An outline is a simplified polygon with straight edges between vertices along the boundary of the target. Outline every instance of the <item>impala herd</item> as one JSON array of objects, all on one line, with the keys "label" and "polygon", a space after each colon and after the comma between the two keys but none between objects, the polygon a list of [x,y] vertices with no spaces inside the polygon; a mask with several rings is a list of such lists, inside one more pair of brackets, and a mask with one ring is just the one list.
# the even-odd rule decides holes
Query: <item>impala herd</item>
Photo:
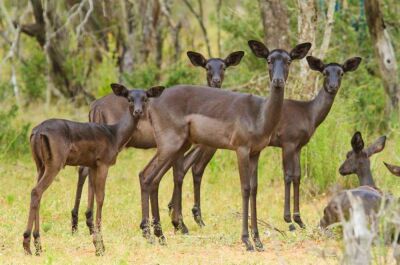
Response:
[{"label": "impala herd", "polygon": [[[188,56],[193,65],[203,67],[206,71],[208,87],[189,85],[177,85],[166,89],[159,85],[146,90],[134,89],[130,90],[120,84],[111,84],[113,93],[94,101],[91,105],[88,124],[58,119],[45,120],[31,131],[30,142],[33,158],[36,164],[38,177],[36,186],[32,189],[28,221],[23,241],[24,252],[31,255],[30,242],[33,234],[36,255],[41,254],[39,209],[42,195],[65,165],[80,166],[75,203],[72,213],[72,233],[77,230],[79,208],[83,185],[89,175],[88,206],[86,212],[86,223],[93,238],[96,255],[102,255],[105,251],[101,230],[101,222],[106,180],[109,167],[114,164],[119,153],[125,146],[144,149],[157,148],[156,154],[140,173],[142,220],[140,227],[146,239],[151,240],[152,231],[162,245],[167,243],[160,224],[158,197],[159,183],[166,172],[173,167],[174,188],[169,206],[173,226],[184,234],[189,233],[182,216],[182,182],[187,172],[191,167],[194,184],[194,196],[193,217],[199,226],[204,226],[200,200],[201,181],[205,170],[218,148],[236,151],[241,186],[242,202],[242,230],[241,239],[247,250],[264,250],[257,226],[257,200],[258,164],[260,153],[267,146],[281,147],[282,152],[283,175],[285,188],[284,209],[284,219],[289,225],[290,231],[295,229],[291,219],[301,227],[305,227],[300,215],[300,196],[299,191],[301,175],[300,156],[301,150],[310,140],[316,129],[326,118],[333,104],[344,74],[356,70],[361,62],[361,57],[353,57],[342,63],[326,63],[313,56],[306,56],[311,47],[311,43],[301,43],[289,51],[282,49],[269,50],[261,41],[249,40],[248,45],[256,57],[266,60],[271,85],[264,90],[269,92],[269,98],[219,89],[223,83],[225,69],[239,64],[244,55],[243,51],[235,51],[224,59],[214,58],[207,59],[199,53],[188,51]],[[347,196],[349,192],[363,200],[366,212],[371,213],[379,208],[383,194],[374,184],[368,158],[384,148],[386,137],[381,137],[366,149],[360,133],[356,131],[351,142],[352,148],[339,171],[341,175],[358,174],[360,187],[340,193],[333,197],[324,211],[320,226],[324,228],[340,221],[338,208],[347,214],[351,207]],[[292,62],[306,57],[310,69],[322,73],[323,85],[315,98],[309,101],[301,101],[284,99],[284,91]],[[393,174],[400,175],[400,167],[385,164]],[[290,187],[293,186],[293,214],[290,205]],[[95,219],[93,220],[94,200],[97,206]],[[248,220],[249,210],[251,215],[250,234]]]}]

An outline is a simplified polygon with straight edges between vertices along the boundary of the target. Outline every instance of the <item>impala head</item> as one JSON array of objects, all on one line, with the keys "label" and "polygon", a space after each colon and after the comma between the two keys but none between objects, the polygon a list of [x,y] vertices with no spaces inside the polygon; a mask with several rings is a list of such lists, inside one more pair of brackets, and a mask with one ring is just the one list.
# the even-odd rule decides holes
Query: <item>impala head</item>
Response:
[{"label": "impala head", "polygon": [[284,88],[289,72],[289,68],[292,61],[304,58],[308,52],[311,47],[311,43],[304,43],[296,45],[289,53],[285,50],[281,49],[277,49],[270,51],[268,49],[263,43],[253,40],[249,40],[248,44],[253,52],[257,57],[266,59],[267,60],[270,79],[273,88]]},{"label": "impala head", "polygon": [[392,165],[385,162],[384,163],[386,167],[387,167],[390,172],[396,176],[400,176],[400,167],[398,166]]},{"label": "impala head", "polygon": [[206,69],[208,86],[213,87],[220,88],[224,79],[224,74],[227,67],[238,65],[244,55],[244,51],[237,51],[230,54],[224,59],[218,58],[211,58],[207,60],[202,54],[188,50],[187,55],[194,66],[200,66]]},{"label": "impala head", "polygon": [[152,97],[157,97],[161,95],[165,87],[159,86],[152,87],[147,90],[134,89],[130,90],[124,86],[120,84],[112,83],[111,87],[115,95],[119,96],[124,97],[128,100],[129,104],[129,110],[133,117],[138,118],[143,115],[147,106],[148,99]]},{"label": "impala head", "polygon": [[369,158],[374,154],[382,151],[385,146],[386,136],[382,136],[379,138],[372,144],[366,148],[364,148],[364,142],[360,132],[356,132],[352,138],[351,142],[352,150],[347,153],[345,160],[340,167],[339,172],[342,176],[353,174],[357,174],[359,178],[360,185],[364,185],[375,186],[370,169],[370,162]]},{"label": "impala head", "polygon": [[326,92],[330,94],[335,95],[339,89],[341,84],[341,80],[344,73],[356,70],[361,62],[362,59],[359,57],[354,57],[347,60],[342,64],[334,63],[324,64],[322,60],[312,56],[308,56],[306,58],[310,68],[313,70],[321,72],[324,76],[324,84],[323,86]]}]

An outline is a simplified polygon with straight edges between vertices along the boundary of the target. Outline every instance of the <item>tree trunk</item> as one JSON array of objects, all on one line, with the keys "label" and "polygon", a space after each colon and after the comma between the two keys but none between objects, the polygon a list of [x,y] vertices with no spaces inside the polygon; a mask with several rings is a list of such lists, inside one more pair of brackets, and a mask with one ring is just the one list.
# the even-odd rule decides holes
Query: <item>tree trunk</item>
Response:
[{"label": "tree trunk", "polygon": [[212,57],[211,52],[211,48],[208,33],[207,29],[204,23],[203,9],[203,5],[202,0],[198,0],[199,10],[199,12],[196,12],[193,7],[190,3],[189,0],[183,0],[186,5],[192,14],[194,15],[200,26],[201,30],[202,31],[205,43],[207,49],[208,57]]},{"label": "tree trunk", "polygon": [[374,47],[376,57],[379,63],[380,73],[386,93],[389,99],[386,105],[386,110],[388,115],[394,113],[398,114],[399,106],[400,92],[397,68],[397,64],[394,49],[392,45],[390,36],[386,29],[382,14],[380,9],[379,0],[365,0],[364,3],[366,13],[366,17],[369,30]]},{"label": "tree trunk", "polygon": [[119,13],[122,17],[117,16],[122,19],[116,18],[120,25],[119,32],[117,36],[118,42],[118,62],[120,77],[123,77],[123,74],[128,74],[133,72],[135,60],[134,54],[135,46],[135,33],[134,28],[135,18],[134,5],[132,2],[125,0],[120,0],[120,8]]},{"label": "tree trunk", "polygon": [[278,0],[259,0],[259,4],[264,32],[264,37],[265,43],[269,49],[273,49],[277,48],[288,49],[290,48],[289,35],[289,19],[285,3],[281,3],[284,1]]},{"label": "tree trunk", "polygon": [[[316,30],[317,18],[317,8],[315,0],[298,0],[299,13],[298,18],[298,32],[299,36],[298,39],[298,43],[307,42],[311,42],[312,46],[308,54],[311,55],[315,49]],[[313,96],[314,90],[314,85],[313,87],[315,77],[311,72],[307,64],[306,60],[301,60],[300,65],[300,77],[302,81],[302,95],[305,95],[308,99],[308,97]]]},{"label": "tree trunk", "polygon": [[49,74],[54,85],[51,89],[54,95],[59,95],[76,100],[78,95],[82,95],[89,101],[95,99],[92,95],[85,91],[83,85],[80,81],[76,81],[70,78],[65,67],[66,61],[66,57],[70,55],[67,53],[64,57],[65,51],[68,51],[68,44],[69,40],[65,28],[61,30],[60,20],[57,16],[56,7],[57,3],[53,1],[44,1],[45,9],[40,0],[31,0],[35,20],[34,24],[21,25],[21,32],[36,38],[39,43],[44,49],[48,63],[50,67]]}]

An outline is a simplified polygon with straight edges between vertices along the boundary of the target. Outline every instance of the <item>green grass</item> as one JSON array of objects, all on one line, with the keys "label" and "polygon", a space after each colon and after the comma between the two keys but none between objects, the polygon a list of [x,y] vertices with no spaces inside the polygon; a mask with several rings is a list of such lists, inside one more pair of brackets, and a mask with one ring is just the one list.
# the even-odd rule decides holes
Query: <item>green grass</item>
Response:
[{"label": "green grass", "polygon": [[[192,219],[193,191],[191,175],[187,175],[183,188],[183,213],[185,222],[191,234],[186,236],[174,233],[168,214],[167,205],[171,197],[173,184],[171,172],[167,174],[161,182],[159,199],[162,226],[168,242],[168,246],[151,245],[143,240],[139,226],[141,220],[140,193],[138,174],[154,154],[154,150],[129,149],[122,152],[115,165],[110,170],[107,182],[105,203],[103,209],[103,234],[106,251],[104,257],[95,257],[93,245],[85,224],[84,215],[87,194],[85,186],[79,219],[79,229],[76,235],[71,235],[70,220],[70,212],[73,206],[77,180],[77,168],[67,166],[57,177],[43,197],[40,210],[42,243],[44,251],[41,257],[28,257],[24,255],[22,247],[22,237],[26,224],[31,190],[36,182],[36,170],[29,154],[18,157],[5,158],[0,163],[0,264],[94,264],[100,262],[106,264],[338,264],[341,258],[341,242],[337,237],[329,238],[318,233],[316,227],[323,211],[324,206],[330,195],[328,191],[337,185],[350,186],[357,184],[355,176],[343,178],[332,167],[337,167],[344,160],[346,151],[350,149],[350,139],[335,138],[335,155],[329,147],[319,148],[319,144],[332,145],[331,128],[336,119],[329,119],[316,134],[307,151],[312,153],[310,165],[317,162],[324,163],[323,158],[332,160],[306,176],[301,189],[301,209],[303,221],[307,223],[307,228],[293,233],[286,232],[287,238],[264,226],[260,226],[260,234],[265,247],[265,253],[246,253],[240,242],[241,218],[236,214],[241,211],[240,183],[236,163],[236,158],[233,152],[219,150],[205,173],[202,185],[202,209],[206,228],[200,229]],[[287,225],[283,220],[283,179],[281,171],[281,156],[279,148],[268,148],[262,153],[259,166],[258,217],[281,230],[287,230]],[[399,152],[397,145],[398,134],[391,132],[385,150],[372,158],[371,165],[377,184],[383,189],[399,195],[399,180],[389,174],[381,162],[386,161],[400,164],[396,156]],[[61,117],[84,121],[86,117],[87,109],[63,108],[61,103],[57,106],[46,111],[35,106],[21,113],[16,120],[25,121],[29,120],[34,125],[45,118],[54,117]],[[321,188],[324,184],[318,184],[328,177],[326,189]],[[366,136],[366,142],[370,143],[376,136]],[[34,115],[25,115],[36,110]],[[343,135],[352,133],[349,129]],[[387,260],[394,262],[390,255]],[[376,251],[377,255],[386,251]]]}]

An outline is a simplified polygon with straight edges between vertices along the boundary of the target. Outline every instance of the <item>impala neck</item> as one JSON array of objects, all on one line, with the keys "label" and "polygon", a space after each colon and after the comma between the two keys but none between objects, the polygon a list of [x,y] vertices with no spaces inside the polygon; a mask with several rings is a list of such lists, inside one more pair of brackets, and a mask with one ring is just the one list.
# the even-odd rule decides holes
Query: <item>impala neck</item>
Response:
[{"label": "impala neck", "polygon": [[264,135],[271,135],[276,126],[279,122],[281,117],[283,103],[284,97],[284,88],[278,88],[271,86],[271,92],[269,97],[265,99],[264,103],[262,108],[261,119],[263,125],[263,129]]},{"label": "impala neck", "polygon": [[314,125],[314,127],[317,127],[324,121],[332,107],[335,97],[336,94],[331,94],[326,91],[324,87],[319,91],[319,92],[317,96],[312,100],[311,107],[311,113],[312,121]]},{"label": "impala neck", "polygon": [[116,146],[117,146],[119,151],[128,143],[131,138],[133,134],[133,132],[136,127],[139,118],[134,118],[130,112],[129,107],[128,109],[117,124],[113,125],[115,129],[114,132],[115,132]]},{"label": "impala neck", "polygon": [[361,172],[358,172],[357,175],[359,179],[360,186],[370,186],[375,188],[376,187],[374,182],[370,168],[369,167],[361,170]]}]

